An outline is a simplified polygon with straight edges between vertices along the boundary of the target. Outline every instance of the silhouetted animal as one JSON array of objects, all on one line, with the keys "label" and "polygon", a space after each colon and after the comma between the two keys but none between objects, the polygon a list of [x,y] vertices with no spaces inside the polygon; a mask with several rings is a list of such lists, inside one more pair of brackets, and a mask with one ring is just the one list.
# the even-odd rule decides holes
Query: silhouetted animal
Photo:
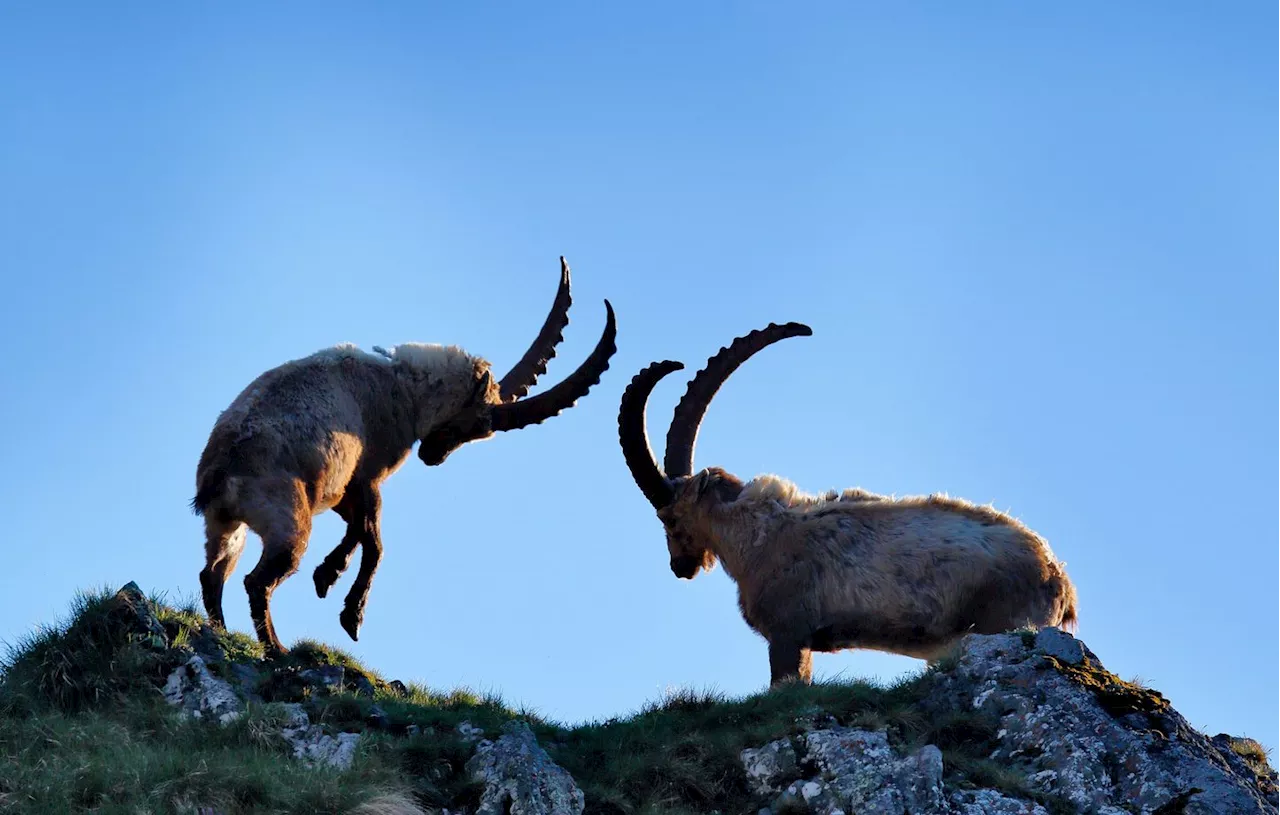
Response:
[{"label": "silhouetted animal", "polygon": [[1020,522],[996,510],[940,495],[894,499],[855,489],[812,497],[781,478],[764,474],[747,483],[717,467],[693,473],[693,451],[699,426],[712,397],[736,368],[761,349],[784,338],[812,334],[806,325],[789,323],[751,332],[718,352],[694,378],[677,407],[666,439],[665,472],[660,469],[649,446],[645,426],[645,405],[657,381],[684,366],[676,361],[655,362],[635,376],[622,397],[619,418],[620,441],[628,467],[665,528],[672,572],[687,580],[719,560],[737,585],[740,609],[745,622],[768,641],[772,683],[791,678],[811,682],[811,653],[866,648],[934,660],[966,633],[997,633],[1025,626],[1074,626],[1077,618],[1076,591],[1047,543]]},{"label": "silhouetted animal", "polygon": [[349,563],[356,547],[362,547],[360,567],[339,619],[352,640],[357,639],[371,582],[381,557],[379,484],[401,466],[416,440],[421,440],[418,456],[428,466],[440,465],[460,445],[547,420],[570,407],[600,380],[615,350],[616,325],[612,306],[605,300],[607,319],[603,335],[585,362],[565,380],[538,396],[523,398],[554,356],[571,305],[569,268],[563,259],[558,293],[543,327],[523,358],[497,383],[487,361],[456,347],[410,342],[371,354],[345,343],[284,364],[258,376],[217,419],[198,465],[193,510],[205,518],[207,563],[200,576],[205,608],[213,624],[225,626],[221,602],[224,582],[235,567],[245,544],[246,525],[263,539],[262,558],[245,579],[256,634],[271,653],[284,652],[272,622],[268,600],[276,587],[299,568],[315,515],[332,508],[348,525],[343,539],[313,574],[318,596],[323,598]]}]

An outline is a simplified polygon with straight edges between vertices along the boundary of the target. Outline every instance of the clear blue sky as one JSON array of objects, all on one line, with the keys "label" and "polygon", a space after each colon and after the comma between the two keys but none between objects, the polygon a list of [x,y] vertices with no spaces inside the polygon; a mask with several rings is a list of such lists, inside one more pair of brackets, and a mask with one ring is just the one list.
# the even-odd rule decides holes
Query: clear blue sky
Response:
[{"label": "clear blue sky", "polygon": [[[575,270],[573,321],[547,382],[565,375],[598,338],[606,296],[618,309],[619,350],[601,386],[561,419],[458,451],[441,469],[410,460],[385,486],[385,556],[358,645],[343,635],[337,617],[354,569],[324,602],[314,596],[309,573],[342,534],[335,514],[320,518],[301,572],[280,588],[274,604],[280,636],[340,643],[391,677],[491,689],[562,721],[621,714],[681,684],[746,694],[768,682],[765,644],[745,627],[722,569],[687,583],[670,575],[660,524],[628,475],[615,439],[618,398],[632,374],[653,359],[680,358],[693,370],[731,337],[774,320],[805,320],[816,333],[775,346],[740,371],[713,404],[698,446],[698,465],[785,475],[809,490],[856,486],[887,493],[947,492],[1013,512],[1049,539],[1080,589],[1082,637],[1114,671],[1160,688],[1196,726],[1277,742],[1277,222],[1274,3],[925,3],[885,10],[868,4],[467,4],[383,3],[373,7],[298,2],[175,9],[161,5],[25,4],[0,11],[0,363],[5,557],[0,636],[8,640],[62,613],[75,588],[137,581],[147,589],[194,595],[202,562],[202,525],[188,510],[197,459],[216,415],[260,371],[334,343],[456,342],[506,368],[523,352],[549,306],[561,253]],[[816,657],[816,673],[894,677],[921,662],[856,652]],[[250,628],[242,578],[259,554],[255,537],[226,593],[230,624]],[[652,412],[664,424],[683,386],[679,379],[657,391]]]}]

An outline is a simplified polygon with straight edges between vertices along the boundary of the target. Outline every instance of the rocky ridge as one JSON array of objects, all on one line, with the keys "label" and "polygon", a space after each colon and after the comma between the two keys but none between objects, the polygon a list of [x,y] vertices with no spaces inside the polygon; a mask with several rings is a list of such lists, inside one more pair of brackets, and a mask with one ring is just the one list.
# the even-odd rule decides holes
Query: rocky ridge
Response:
[{"label": "rocky ridge", "polygon": [[[1220,735],[1211,738],[1193,729],[1158,692],[1118,680],[1084,643],[1057,629],[965,638],[953,656],[923,676],[912,709],[936,721],[937,744],[912,741],[891,725],[876,727],[840,719],[818,705],[791,720],[784,736],[743,748],[720,766],[746,798],[706,801],[695,810],[705,813],[927,815],[995,815],[1277,813],[1277,776],[1257,742]],[[368,758],[369,735],[446,746],[460,770],[454,800],[440,807],[406,795],[386,796],[357,810],[386,815],[436,812],[454,815],[573,815],[638,811],[612,801],[592,800],[564,766],[590,767],[590,761],[574,753],[572,742],[557,737],[543,745],[529,724],[516,720],[481,728],[464,719],[447,730],[411,723],[384,710],[410,691],[403,682],[386,682],[352,666],[328,664],[269,665],[237,651],[205,625],[190,636],[177,636],[133,583],[117,592],[109,618],[128,633],[128,642],[164,655],[174,665],[158,689],[176,715],[215,729],[229,727],[252,710],[272,710],[270,721],[300,767],[357,772]],[[359,712],[334,724],[333,705]],[[978,765],[962,759],[976,750],[986,756]],[[204,807],[201,815],[222,815],[220,810]]]}]

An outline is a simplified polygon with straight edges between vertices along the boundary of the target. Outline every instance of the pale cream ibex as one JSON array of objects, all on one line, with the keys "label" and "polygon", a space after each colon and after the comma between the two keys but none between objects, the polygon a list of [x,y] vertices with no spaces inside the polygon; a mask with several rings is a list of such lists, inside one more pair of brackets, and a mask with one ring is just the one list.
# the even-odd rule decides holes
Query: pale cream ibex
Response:
[{"label": "pale cream ibex", "polygon": [[781,478],[763,474],[747,483],[717,467],[693,471],[695,437],[712,398],[733,371],[758,351],[784,338],[813,334],[805,324],[789,323],[754,331],[721,349],[691,381],[675,412],[666,440],[665,473],[658,465],[649,446],[645,425],[646,400],[659,380],[684,366],[676,361],[655,362],[635,376],[622,397],[619,418],[620,443],[631,473],[665,528],[672,572],[679,578],[690,579],[719,560],[737,585],[740,611],[747,625],[768,640],[772,684],[790,679],[811,682],[811,651],[833,652],[850,648],[874,649],[934,661],[965,633],[998,633],[1026,626],[1075,626],[1077,617],[1076,591],[1046,542],[1014,518],[987,507],[940,495],[896,499],[855,489],[812,497]]},{"label": "pale cream ibex", "polygon": [[542,422],[570,407],[599,381],[615,350],[615,316],[607,299],[604,334],[583,364],[566,379],[540,395],[522,399],[554,356],[571,306],[569,268],[562,257],[560,283],[550,314],[524,357],[497,383],[486,360],[454,346],[408,343],[368,354],[351,345],[339,345],[284,364],[258,376],[218,418],[198,464],[193,510],[205,518],[207,563],[200,575],[205,610],[213,624],[223,627],[222,589],[245,547],[246,525],[263,539],[262,557],[245,579],[256,636],[272,654],[284,653],[272,622],[268,603],[275,588],[298,569],[309,538],[313,517],[331,508],[348,524],[343,539],[314,572],[317,595],[323,598],[345,569],[358,545],[362,551],[360,565],[339,620],[353,640],[358,638],[371,582],[381,557],[380,484],[403,464],[415,441],[420,441],[418,456],[428,466],[438,465],[463,444]]}]

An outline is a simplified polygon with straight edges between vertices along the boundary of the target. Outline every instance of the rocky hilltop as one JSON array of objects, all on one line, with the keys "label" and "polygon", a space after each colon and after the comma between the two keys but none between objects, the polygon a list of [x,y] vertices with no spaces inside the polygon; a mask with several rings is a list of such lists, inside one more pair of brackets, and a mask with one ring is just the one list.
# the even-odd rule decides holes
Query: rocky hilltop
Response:
[{"label": "rocky hilltop", "polygon": [[0,812],[188,813],[206,815],[258,812],[510,815],[602,813],[794,813],[908,815],[1195,813],[1277,813],[1277,775],[1260,745],[1250,740],[1197,732],[1158,692],[1118,679],[1082,641],[1056,629],[967,637],[953,656],[920,675],[887,687],[858,682],[789,686],[741,699],[673,694],[629,717],[568,728],[461,691],[445,694],[378,676],[338,650],[303,641],[281,660],[264,661],[256,643],[243,635],[214,632],[194,609],[169,607],[131,585],[79,598],[67,623],[40,630],[10,649],[0,680]]}]

